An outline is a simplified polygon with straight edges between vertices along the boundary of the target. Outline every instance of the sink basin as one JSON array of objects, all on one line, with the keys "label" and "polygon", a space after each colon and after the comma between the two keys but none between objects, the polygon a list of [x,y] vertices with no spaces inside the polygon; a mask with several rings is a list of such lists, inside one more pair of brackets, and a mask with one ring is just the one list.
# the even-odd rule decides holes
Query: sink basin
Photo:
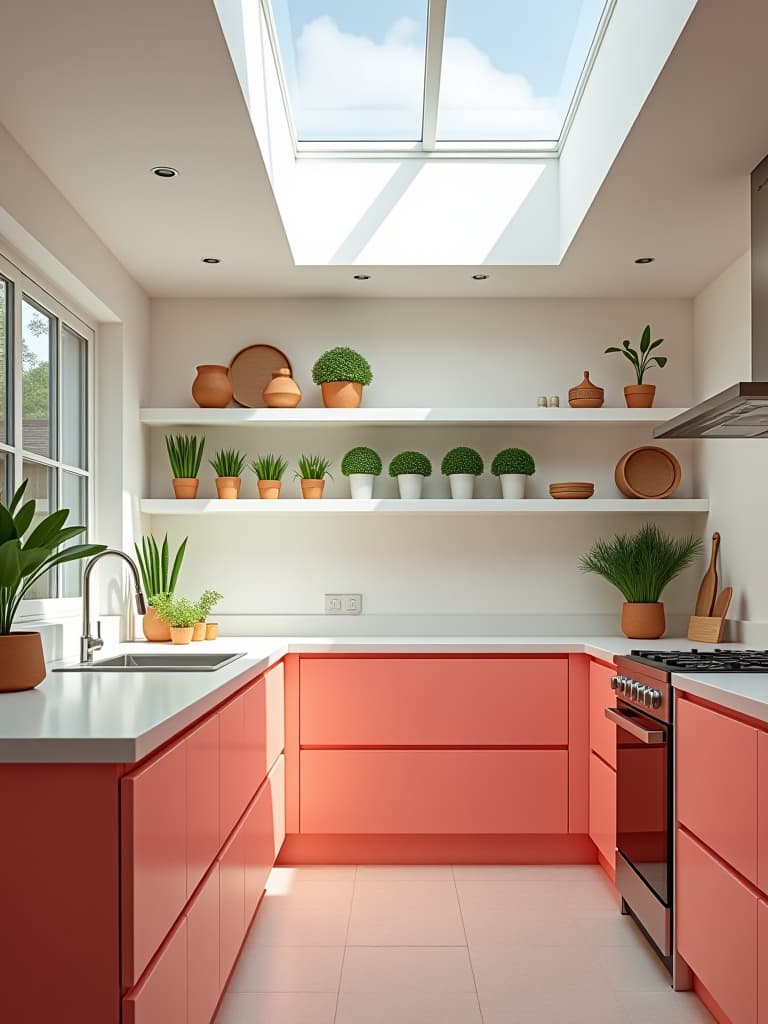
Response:
[{"label": "sink basin", "polygon": [[160,652],[149,654],[140,653],[134,654],[126,654],[95,661],[89,664],[75,664],[58,667],[53,671],[62,672],[179,672],[204,672],[215,671],[224,667],[244,656],[244,652],[234,653],[213,653],[201,654],[167,653]]}]

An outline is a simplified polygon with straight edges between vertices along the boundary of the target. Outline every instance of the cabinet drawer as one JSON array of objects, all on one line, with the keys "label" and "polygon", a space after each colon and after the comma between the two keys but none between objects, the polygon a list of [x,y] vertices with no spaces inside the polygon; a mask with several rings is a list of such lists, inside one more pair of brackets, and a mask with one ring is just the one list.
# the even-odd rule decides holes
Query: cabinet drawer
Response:
[{"label": "cabinet drawer", "polygon": [[245,809],[257,786],[251,777],[252,763],[246,739],[245,695],[241,693],[219,711],[220,749],[219,804],[220,812],[219,831],[220,845],[227,838]]},{"label": "cabinet drawer", "polygon": [[221,992],[219,969],[219,867],[216,863],[187,911],[188,1014],[187,1024],[210,1024]]},{"label": "cabinet drawer", "polygon": [[758,734],[757,729],[682,699],[677,701],[677,809],[679,821],[721,857],[752,882],[757,882],[757,810]]},{"label": "cabinet drawer", "polygon": [[589,815],[589,835],[605,859],[615,870],[616,852],[616,773],[595,754],[590,753],[590,792]]},{"label": "cabinet drawer", "polygon": [[[758,731],[758,856],[757,879],[759,887],[762,891],[768,893],[768,733]],[[768,1009],[766,1009],[766,1020],[768,1020]]]},{"label": "cabinet drawer", "polygon": [[168,1024],[172,1022],[185,1022],[187,1018],[187,943],[186,920],[182,919],[155,963],[137,987],[123,998],[123,1024]]},{"label": "cabinet drawer", "polygon": [[285,771],[284,758],[281,754],[256,798],[245,821],[245,924],[247,929],[264,890],[267,878],[274,864],[285,837]]},{"label": "cabinet drawer", "polygon": [[422,659],[372,658],[306,659],[301,660],[301,745],[359,746],[494,745],[566,745],[568,741],[568,659],[542,658],[475,659],[454,658],[428,658]]},{"label": "cabinet drawer", "polygon": [[283,665],[279,664],[268,670],[244,695],[245,734],[249,760],[248,770],[251,783],[249,798],[258,789],[284,748],[285,743],[284,710],[284,674]]},{"label": "cabinet drawer", "polygon": [[216,857],[220,848],[219,835],[219,717],[214,714],[186,737],[187,773],[187,896],[191,895]]},{"label": "cabinet drawer", "polygon": [[219,859],[219,970],[221,986],[225,985],[239,952],[245,933],[245,870],[246,848],[244,827],[242,823],[230,840]]},{"label": "cabinet drawer", "polygon": [[758,1022],[768,1021],[768,902],[759,899],[758,904]]},{"label": "cabinet drawer", "polygon": [[728,1017],[739,1024],[757,1024],[757,966],[758,899],[738,878],[718,861],[696,840],[679,830],[677,840],[677,938],[679,952]]},{"label": "cabinet drawer", "polygon": [[610,686],[610,680],[616,671],[592,662],[590,666],[590,683],[589,687],[590,709],[590,748],[613,768],[616,769],[616,726],[605,717],[605,708],[616,707],[616,695]]},{"label": "cabinet drawer", "polygon": [[301,754],[300,829],[307,833],[360,833],[365,834],[566,833],[568,828],[568,751],[453,751],[303,750]]}]

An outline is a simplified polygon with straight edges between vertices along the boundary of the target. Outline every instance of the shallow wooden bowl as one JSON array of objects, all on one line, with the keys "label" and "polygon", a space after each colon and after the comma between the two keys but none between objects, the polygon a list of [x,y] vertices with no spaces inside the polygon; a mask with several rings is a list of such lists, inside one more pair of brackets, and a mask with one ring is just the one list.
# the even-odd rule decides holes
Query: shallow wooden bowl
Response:
[{"label": "shallow wooden bowl", "polygon": [[552,498],[559,499],[586,499],[592,497],[594,493],[594,484],[589,482],[559,482],[550,484],[549,490]]},{"label": "shallow wooden bowl", "polygon": [[681,480],[681,467],[675,456],[665,449],[654,446],[643,446],[627,452],[618,462],[615,469],[615,482],[621,493],[630,498],[655,499],[670,497],[679,487]]}]

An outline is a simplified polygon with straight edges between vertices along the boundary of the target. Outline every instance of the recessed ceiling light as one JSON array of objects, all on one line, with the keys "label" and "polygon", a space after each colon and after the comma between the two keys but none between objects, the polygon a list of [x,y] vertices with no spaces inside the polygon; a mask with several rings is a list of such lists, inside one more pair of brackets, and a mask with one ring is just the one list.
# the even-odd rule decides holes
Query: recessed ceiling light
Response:
[{"label": "recessed ceiling light", "polygon": [[205,257],[200,260],[206,264],[217,264],[221,263],[221,259],[213,257]]},{"label": "recessed ceiling light", "polygon": [[478,281],[483,281],[489,278],[488,274],[479,273],[472,275],[472,279]]},{"label": "recessed ceiling light", "polygon": [[655,257],[641,257],[634,260],[635,263],[641,265],[649,264],[655,261]]},{"label": "recessed ceiling light", "polygon": [[153,174],[161,178],[172,178],[178,176],[178,170],[169,166],[156,166],[151,169]]},{"label": "recessed ceiling light", "polygon": [[366,274],[355,274],[353,279],[360,281],[365,281],[370,279],[370,275]]}]

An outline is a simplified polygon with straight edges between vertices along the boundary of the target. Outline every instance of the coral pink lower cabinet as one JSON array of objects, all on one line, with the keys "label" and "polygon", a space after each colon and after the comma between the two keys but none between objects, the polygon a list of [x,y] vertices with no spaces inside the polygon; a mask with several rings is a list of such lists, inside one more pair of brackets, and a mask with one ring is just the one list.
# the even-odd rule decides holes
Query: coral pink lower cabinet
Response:
[{"label": "coral pink lower cabinet", "polygon": [[591,751],[590,758],[589,824],[589,834],[601,854],[611,869],[615,871],[616,855],[616,772]]},{"label": "coral pink lower cabinet", "polygon": [[156,959],[139,984],[123,999],[123,1024],[167,1024],[187,1021],[188,978],[187,955],[187,921],[183,918],[176,927]]},{"label": "coral pink lower cabinet", "polygon": [[220,950],[220,910],[219,865],[217,861],[186,912],[187,930],[187,985],[188,1001],[187,1024],[210,1024],[220,997],[222,986],[219,964]]}]

